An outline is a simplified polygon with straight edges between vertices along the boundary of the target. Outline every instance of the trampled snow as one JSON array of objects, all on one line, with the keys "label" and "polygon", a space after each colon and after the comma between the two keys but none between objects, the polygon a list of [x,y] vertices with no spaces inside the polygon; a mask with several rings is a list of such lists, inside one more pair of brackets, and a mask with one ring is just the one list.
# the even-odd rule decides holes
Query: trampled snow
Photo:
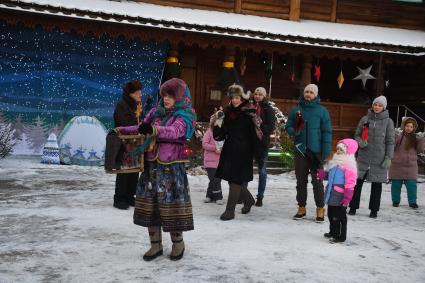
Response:
[{"label": "trampled snow", "polygon": [[[186,250],[183,260],[171,262],[167,257],[171,250],[171,243],[168,232],[163,235],[164,255],[151,262],[144,262],[141,257],[150,245],[146,229],[132,224],[132,210],[122,211],[112,207],[115,177],[104,173],[102,168],[40,164],[39,159],[14,157],[0,161],[0,282],[403,282],[425,282],[425,183],[420,183],[418,187],[418,211],[408,207],[404,188],[401,206],[397,208],[391,207],[390,184],[383,185],[381,209],[377,219],[369,219],[367,207],[371,184],[364,185],[361,206],[356,216],[348,216],[348,240],[342,244],[331,244],[321,235],[328,231],[328,221],[322,224],[314,223],[315,208],[312,191],[310,187],[307,209],[308,217],[302,221],[291,220],[296,211],[295,190],[295,177],[293,173],[269,176],[263,208],[253,207],[249,215],[242,215],[238,204],[235,220],[225,222],[218,220],[225,207],[215,204],[203,204],[207,183],[207,176],[189,176],[195,224],[195,230],[184,234]],[[249,186],[250,191],[255,194],[258,177]],[[224,194],[227,198],[228,186],[223,181]]]}]

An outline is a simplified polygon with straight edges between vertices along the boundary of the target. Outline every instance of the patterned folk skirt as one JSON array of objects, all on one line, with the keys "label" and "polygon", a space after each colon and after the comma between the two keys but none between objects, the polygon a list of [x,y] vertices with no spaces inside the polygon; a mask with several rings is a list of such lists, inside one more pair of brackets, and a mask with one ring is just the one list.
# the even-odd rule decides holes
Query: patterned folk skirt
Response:
[{"label": "patterned folk skirt", "polygon": [[188,181],[184,165],[184,163],[176,163],[166,165],[154,162],[145,162],[145,170],[141,175],[137,184],[134,217],[134,224],[146,227],[153,226],[162,226],[164,232],[173,232],[194,230],[192,208]]}]

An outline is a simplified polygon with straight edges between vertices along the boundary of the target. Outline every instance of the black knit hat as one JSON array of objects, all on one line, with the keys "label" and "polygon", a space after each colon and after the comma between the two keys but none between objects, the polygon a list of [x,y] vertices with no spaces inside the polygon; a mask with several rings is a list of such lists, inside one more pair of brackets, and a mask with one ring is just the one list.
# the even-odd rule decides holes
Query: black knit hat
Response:
[{"label": "black knit hat", "polygon": [[123,87],[123,93],[126,95],[128,95],[135,92],[139,90],[142,90],[143,86],[141,82],[138,80],[134,80],[127,82]]}]

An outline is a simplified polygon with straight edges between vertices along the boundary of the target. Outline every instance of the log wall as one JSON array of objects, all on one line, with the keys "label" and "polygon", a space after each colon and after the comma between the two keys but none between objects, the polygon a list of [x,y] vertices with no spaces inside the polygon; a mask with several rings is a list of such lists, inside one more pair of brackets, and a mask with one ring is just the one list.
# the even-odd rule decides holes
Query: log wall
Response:
[{"label": "log wall", "polygon": [[[412,3],[390,0],[323,0],[319,1],[315,0],[302,0],[300,8],[300,18],[303,19],[324,21],[392,27],[425,30],[425,2],[419,3]],[[291,0],[134,0],[136,1],[169,6],[230,12],[282,19],[289,19],[291,4]]]}]

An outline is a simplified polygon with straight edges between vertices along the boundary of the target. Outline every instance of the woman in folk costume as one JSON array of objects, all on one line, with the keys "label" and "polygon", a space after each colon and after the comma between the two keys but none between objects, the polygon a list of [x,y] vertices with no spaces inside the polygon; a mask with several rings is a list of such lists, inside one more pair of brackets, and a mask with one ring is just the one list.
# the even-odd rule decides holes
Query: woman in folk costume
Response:
[{"label": "woman in folk costume", "polygon": [[[137,185],[134,216],[134,223],[148,228],[151,244],[151,248],[144,254],[143,259],[149,261],[163,254],[161,228],[165,232],[170,232],[173,244],[170,256],[171,261],[182,259],[185,249],[182,232],[194,229],[191,200],[189,192],[189,186],[184,164],[189,161],[185,150],[186,140],[191,138],[194,128],[196,116],[192,106],[189,88],[182,79],[173,78],[165,82],[160,89],[161,98],[157,106],[152,109],[146,116],[142,124],[137,128],[141,134],[147,135],[146,141],[137,151],[143,151],[148,148],[145,157],[145,167]],[[147,144],[153,140],[154,144]]]},{"label": "woman in folk costume", "polygon": [[389,172],[389,179],[391,179],[391,191],[393,206],[398,207],[400,203],[401,188],[404,182],[407,190],[408,202],[410,207],[415,209],[418,208],[417,201],[417,188],[418,166],[417,159],[418,161],[418,153],[424,152],[425,146],[425,139],[423,135],[421,136],[415,134],[417,127],[417,121],[411,117],[405,117],[402,122],[401,127],[402,131],[397,133],[396,134],[396,138],[394,154]]},{"label": "woman in folk costume", "polygon": [[371,191],[369,204],[370,214],[370,218],[377,218],[377,214],[380,208],[381,195],[382,191],[382,183],[387,181],[388,170],[390,166],[394,151],[394,139],[395,135],[394,128],[394,124],[386,108],[387,104],[387,99],[383,96],[376,97],[372,104],[372,108],[368,110],[367,115],[363,116],[360,120],[355,133],[355,138],[359,145],[359,149],[357,158],[358,170],[358,177],[354,191],[354,195],[350,205],[349,215],[355,215],[360,204],[361,194],[363,184],[366,179],[371,183]]},{"label": "woman in folk costume", "polygon": [[256,110],[254,106],[249,103],[249,94],[244,93],[243,88],[238,85],[231,85],[228,90],[228,95],[231,99],[231,103],[224,111],[224,113],[220,111],[211,117],[211,122],[214,123],[213,132],[214,139],[218,141],[224,141],[216,173],[216,177],[227,180],[229,184],[229,195],[225,211],[220,218],[222,220],[232,220],[235,216],[235,207],[238,201],[240,195],[244,205],[242,209],[243,214],[249,213],[250,210],[255,201],[253,197],[247,188],[246,183],[253,179],[253,159],[256,152],[258,152],[262,136],[260,128],[261,121],[256,114]]},{"label": "woman in folk costume", "polygon": [[322,180],[327,178],[328,181],[324,195],[325,203],[328,204],[328,217],[330,225],[330,231],[324,234],[325,238],[330,238],[330,242],[343,242],[346,240],[347,230],[347,222],[346,209],[352,198],[357,177],[357,167],[355,158],[355,154],[358,148],[358,144],[355,140],[347,138],[339,141],[336,147],[336,152],[331,159],[325,164],[323,169],[318,169],[318,177]]}]

